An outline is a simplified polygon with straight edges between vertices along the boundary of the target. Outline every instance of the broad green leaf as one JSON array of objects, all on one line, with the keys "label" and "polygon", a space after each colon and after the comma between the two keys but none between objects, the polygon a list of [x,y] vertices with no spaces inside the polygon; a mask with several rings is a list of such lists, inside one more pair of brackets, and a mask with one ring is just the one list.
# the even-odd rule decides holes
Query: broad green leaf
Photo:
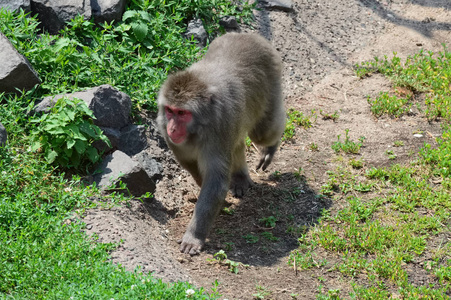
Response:
[{"label": "broad green leaf", "polygon": [[33,142],[30,148],[31,148],[31,152],[32,150],[33,152],[37,150],[42,147],[42,146],[41,142],[37,141]]},{"label": "broad green leaf", "polygon": [[95,126],[96,125],[92,125],[88,122],[83,122],[80,126],[79,128],[81,132],[88,134],[90,137],[94,138],[98,138],[98,134],[99,135],[96,131],[93,126]]},{"label": "broad green leaf", "polygon": [[100,158],[100,157],[96,148],[92,147],[88,149],[87,149],[86,153],[87,153],[88,158],[94,163],[98,161]]},{"label": "broad green leaf", "polygon": [[58,153],[56,151],[48,149],[49,150],[45,152],[45,158],[47,162],[51,164],[52,163],[53,163],[58,155]]},{"label": "broad green leaf", "polygon": [[124,21],[125,21],[130,18],[134,17],[137,13],[138,12],[134,10],[130,10],[128,11],[127,11],[123,14],[122,19]]},{"label": "broad green leaf", "polygon": [[148,31],[148,27],[145,23],[139,22],[135,22],[137,23],[132,23],[133,32],[136,38],[139,42],[142,42],[147,35]]},{"label": "broad green leaf", "polygon": [[148,12],[144,11],[139,11],[138,13],[140,14],[141,18],[149,22],[151,22],[152,18],[150,14]]},{"label": "broad green leaf", "polygon": [[69,139],[68,141],[67,139],[66,145],[67,149],[71,149],[75,144],[75,140],[73,139]]},{"label": "broad green leaf", "polygon": [[86,144],[88,143],[78,140],[77,140],[74,146],[75,146],[76,151],[80,154],[83,154],[85,151],[88,145]]}]

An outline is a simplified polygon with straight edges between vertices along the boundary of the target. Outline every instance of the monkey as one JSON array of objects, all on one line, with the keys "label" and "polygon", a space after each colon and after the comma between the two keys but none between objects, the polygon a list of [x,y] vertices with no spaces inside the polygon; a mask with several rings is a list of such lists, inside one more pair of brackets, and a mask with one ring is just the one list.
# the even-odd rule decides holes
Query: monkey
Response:
[{"label": "monkey", "polygon": [[286,112],[283,104],[281,83],[282,61],[278,53],[266,39],[257,34],[239,33],[228,33],[213,40],[203,58],[186,69],[169,75],[161,87],[157,99],[158,109],[157,122],[159,130],[181,166],[189,172],[200,187],[200,191],[193,215],[185,233],[180,241],[180,252],[192,255],[199,254],[215,219],[225,201],[226,194],[230,188],[233,196],[240,197],[253,185],[247,166],[245,154],[247,136],[258,146],[261,153],[256,169],[265,170],[272,161],[285,128]]}]

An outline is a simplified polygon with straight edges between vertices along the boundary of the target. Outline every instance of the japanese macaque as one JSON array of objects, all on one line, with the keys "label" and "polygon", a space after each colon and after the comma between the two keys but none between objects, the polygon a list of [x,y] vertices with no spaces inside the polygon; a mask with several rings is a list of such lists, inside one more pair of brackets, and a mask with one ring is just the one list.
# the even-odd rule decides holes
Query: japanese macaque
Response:
[{"label": "japanese macaque", "polygon": [[226,195],[229,188],[234,196],[242,197],[253,183],[249,175],[245,155],[245,139],[247,134],[253,142],[260,147],[261,157],[256,168],[266,169],[271,162],[277,149],[285,127],[286,116],[282,98],[281,83],[282,62],[277,52],[268,41],[259,35],[230,33],[222,36],[213,41],[203,59],[185,70],[170,75],[161,88],[158,99],[158,122],[159,128],[168,145],[181,165],[190,173],[201,188],[193,216],[181,241],[180,250],[185,253],[194,255],[199,253],[216,216],[224,204]]}]

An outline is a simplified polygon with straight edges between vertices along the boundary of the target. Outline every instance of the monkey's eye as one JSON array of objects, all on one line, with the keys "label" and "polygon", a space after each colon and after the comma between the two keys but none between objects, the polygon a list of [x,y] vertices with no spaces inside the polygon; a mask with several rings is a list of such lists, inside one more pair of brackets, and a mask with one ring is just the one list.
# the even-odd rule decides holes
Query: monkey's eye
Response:
[{"label": "monkey's eye", "polygon": [[169,114],[173,114],[174,113],[172,109],[168,107],[165,107],[167,113]]},{"label": "monkey's eye", "polygon": [[179,116],[184,116],[186,113],[187,112],[183,110],[179,110],[178,113]]}]

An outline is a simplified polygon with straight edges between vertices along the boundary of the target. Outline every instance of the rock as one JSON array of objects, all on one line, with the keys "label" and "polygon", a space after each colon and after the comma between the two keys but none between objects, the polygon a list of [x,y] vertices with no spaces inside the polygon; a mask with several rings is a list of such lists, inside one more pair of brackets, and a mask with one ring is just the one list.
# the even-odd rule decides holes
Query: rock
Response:
[{"label": "rock", "polygon": [[417,133],[417,134],[412,135],[417,138],[419,138],[423,137],[423,134],[421,134]]},{"label": "rock", "polygon": [[[105,190],[113,184],[115,184],[121,181],[126,185],[129,192],[133,195],[138,197],[148,192],[153,193],[156,187],[155,183],[148,175],[142,166],[124,153],[120,151],[116,151],[104,158],[102,163],[97,170],[98,174],[94,175],[94,180],[101,189]],[[121,191],[122,192],[127,193],[127,191]]]},{"label": "rock", "polygon": [[38,18],[41,23],[41,27],[51,34],[57,34],[65,25],[69,21],[78,15],[82,15],[86,21],[91,18],[91,1],[85,0],[31,0],[31,10],[33,15],[38,13]]},{"label": "rock", "polygon": [[117,129],[121,129],[129,124],[129,117],[131,110],[132,103],[130,97],[126,94],[117,90],[109,85],[103,85],[96,88],[94,92],[94,96],[88,106],[93,111],[96,118],[94,121],[95,124],[102,127],[108,127]]},{"label": "rock", "polygon": [[129,116],[131,109],[131,100],[129,96],[124,93],[117,90],[109,85],[102,85],[85,91],[72,93],[73,94],[61,94],[54,96],[45,97],[32,111],[36,113],[41,112],[48,112],[52,106],[53,107],[57,100],[63,97],[78,98],[84,101],[93,112],[95,117],[94,124],[100,127],[107,127],[119,130],[129,124]]},{"label": "rock", "polygon": [[155,182],[163,178],[162,171],[163,173],[163,168],[161,164],[154,159],[153,159],[151,155],[148,151],[144,150],[134,156],[133,159],[141,164],[147,173],[150,178]]},{"label": "rock", "polygon": [[221,25],[227,31],[238,31],[239,29],[239,25],[235,17],[233,16],[223,16],[219,21],[219,25]]},{"label": "rock", "polygon": [[102,152],[107,152],[113,149],[117,149],[118,147],[120,137],[121,133],[119,130],[111,128],[105,127],[99,127],[105,135],[109,140],[111,144],[110,148],[106,143],[101,140],[98,140],[94,141],[92,145],[99,151]]},{"label": "rock", "polygon": [[117,22],[122,20],[122,16],[125,10],[126,0],[91,0],[92,14],[96,23],[102,23],[106,22],[109,23],[113,20]]},{"label": "rock", "polygon": [[19,11],[17,10],[22,9],[26,12],[29,12],[30,10],[30,0],[0,0],[0,8],[4,8],[11,11]]},{"label": "rock", "polygon": [[204,47],[206,44],[208,36],[206,31],[203,25],[202,20],[198,19],[193,19],[195,20],[191,20],[188,24],[187,31],[184,36],[188,39],[192,38],[197,41],[199,46]]},{"label": "rock", "polygon": [[118,150],[122,151],[131,156],[136,154],[142,151],[148,147],[147,139],[145,133],[145,127],[141,125],[134,125],[132,124],[127,126],[121,130],[120,138],[118,144]]},{"label": "rock", "polygon": [[2,147],[6,145],[7,138],[7,134],[6,130],[2,124],[0,122],[0,147]]},{"label": "rock", "polygon": [[36,84],[40,84],[41,82],[36,71],[32,67],[26,58],[18,52],[6,37],[0,31],[0,92],[17,93],[16,88],[20,90],[31,90]]},{"label": "rock", "polygon": [[259,2],[262,6],[266,8],[280,10],[284,11],[289,12],[293,10],[293,4],[291,0],[259,0]]}]

